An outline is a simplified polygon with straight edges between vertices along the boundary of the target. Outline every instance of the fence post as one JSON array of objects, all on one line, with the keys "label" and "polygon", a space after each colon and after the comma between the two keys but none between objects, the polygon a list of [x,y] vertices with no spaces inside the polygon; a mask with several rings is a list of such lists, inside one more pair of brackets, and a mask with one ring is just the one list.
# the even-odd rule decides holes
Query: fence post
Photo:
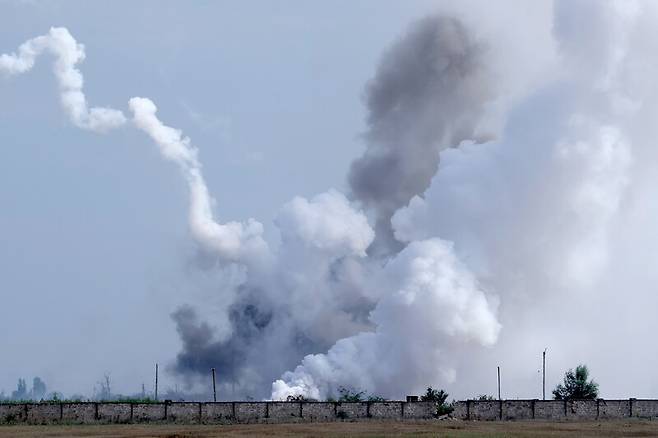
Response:
[{"label": "fence post", "polygon": [[633,401],[635,400],[634,398],[630,398],[629,401],[629,417],[632,418],[633,416]]},{"label": "fence post", "polygon": [[212,373],[212,378],[213,396],[213,401],[216,402],[217,402],[216,393],[216,380],[215,369],[214,367],[211,369]]}]

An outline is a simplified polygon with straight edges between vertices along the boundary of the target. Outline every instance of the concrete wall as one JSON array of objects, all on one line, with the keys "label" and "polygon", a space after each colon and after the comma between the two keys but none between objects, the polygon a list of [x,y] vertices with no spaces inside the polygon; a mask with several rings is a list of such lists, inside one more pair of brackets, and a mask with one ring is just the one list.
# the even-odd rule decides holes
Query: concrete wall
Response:
[{"label": "concrete wall", "polygon": [[372,419],[402,420],[407,419],[432,419],[436,411],[434,403],[428,402],[412,402],[390,401],[388,402],[358,402],[354,403],[328,402],[228,402],[206,403],[200,402],[132,403],[111,402],[51,403],[0,404],[0,424],[16,424],[21,423],[40,424],[139,423],[166,422],[191,424],[198,423],[277,423]]},{"label": "concrete wall", "polygon": [[566,405],[564,401],[542,401],[536,400],[534,407],[534,418],[544,420],[562,420],[566,419]]},{"label": "concrete wall", "polygon": [[[132,423],[165,422],[192,424],[197,423],[272,423],[380,419],[394,420],[433,419],[436,409],[432,402],[412,402],[388,401],[382,402],[224,402],[211,403],[197,402],[151,403],[50,403],[0,404],[0,424],[49,424]],[[550,401],[530,400],[477,401],[473,400],[456,402],[453,417],[465,420],[491,421],[502,420],[595,420],[630,418],[658,419],[658,400],[599,400]]]},{"label": "concrete wall", "polygon": [[534,408],[535,400],[522,400],[514,401],[506,400],[501,402],[501,415],[503,420],[513,420],[530,419],[534,418]]},{"label": "concrete wall", "polygon": [[639,418],[658,419],[658,400],[640,400],[636,399],[620,400],[599,400],[581,400],[561,401],[549,400],[545,401],[537,400],[518,400],[486,401],[472,400],[456,402],[453,416],[458,419],[469,420],[491,421],[496,420],[596,420],[630,418],[634,417]]}]

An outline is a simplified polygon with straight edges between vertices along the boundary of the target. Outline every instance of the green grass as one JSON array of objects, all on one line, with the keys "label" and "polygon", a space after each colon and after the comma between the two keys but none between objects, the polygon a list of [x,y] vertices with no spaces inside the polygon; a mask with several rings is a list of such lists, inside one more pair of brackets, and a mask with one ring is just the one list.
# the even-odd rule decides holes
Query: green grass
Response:
[{"label": "green grass", "polygon": [[251,436],[282,437],[309,437],[328,438],[349,437],[362,438],[385,437],[443,437],[466,438],[494,437],[529,438],[580,437],[613,437],[636,436],[653,437],[658,436],[658,422],[641,420],[569,422],[524,421],[514,422],[440,421],[435,420],[410,422],[378,421],[284,424],[210,425],[140,424],[116,425],[90,425],[74,426],[70,425],[36,426],[0,426],[0,438],[73,437],[124,437],[143,438],[148,437],[169,438],[174,437],[197,438],[234,438]]}]

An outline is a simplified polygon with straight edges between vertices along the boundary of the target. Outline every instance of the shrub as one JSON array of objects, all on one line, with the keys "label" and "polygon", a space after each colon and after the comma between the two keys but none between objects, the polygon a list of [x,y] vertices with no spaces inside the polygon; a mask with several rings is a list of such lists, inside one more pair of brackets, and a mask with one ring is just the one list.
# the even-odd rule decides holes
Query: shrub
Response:
[{"label": "shrub", "polygon": [[299,395],[291,395],[287,396],[286,401],[291,402],[314,401],[318,401],[312,398],[308,398],[301,394],[297,394]]},{"label": "shrub", "polygon": [[352,388],[344,387],[339,387],[338,389],[339,397],[337,398],[329,396],[325,401],[332,402],[361,402],[365,401],[372,402],[378,402],[387,401],[387,399],[383,397],[376,395],[367,395],[366,391],[360,391]]}]

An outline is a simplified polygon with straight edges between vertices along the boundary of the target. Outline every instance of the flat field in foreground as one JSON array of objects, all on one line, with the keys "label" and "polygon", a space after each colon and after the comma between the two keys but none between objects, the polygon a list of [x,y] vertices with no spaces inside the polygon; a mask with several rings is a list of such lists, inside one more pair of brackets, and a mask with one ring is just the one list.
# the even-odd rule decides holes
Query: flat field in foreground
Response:
[{"label": "flat field in foreground", "polygon": [[161,424],[139,425],[29,426],[0,426],[0,438],[65,437],[120,437],[197,438],[261,436],[270,437],[407,437],[574,437],[658,437],[658,422],[635,420],[620,421],[588,422],[538,422],[534,421],[504,422],[423,421],[419,422],[387,422],[383,421],[288,424],[222,425],[169,425]]}]

